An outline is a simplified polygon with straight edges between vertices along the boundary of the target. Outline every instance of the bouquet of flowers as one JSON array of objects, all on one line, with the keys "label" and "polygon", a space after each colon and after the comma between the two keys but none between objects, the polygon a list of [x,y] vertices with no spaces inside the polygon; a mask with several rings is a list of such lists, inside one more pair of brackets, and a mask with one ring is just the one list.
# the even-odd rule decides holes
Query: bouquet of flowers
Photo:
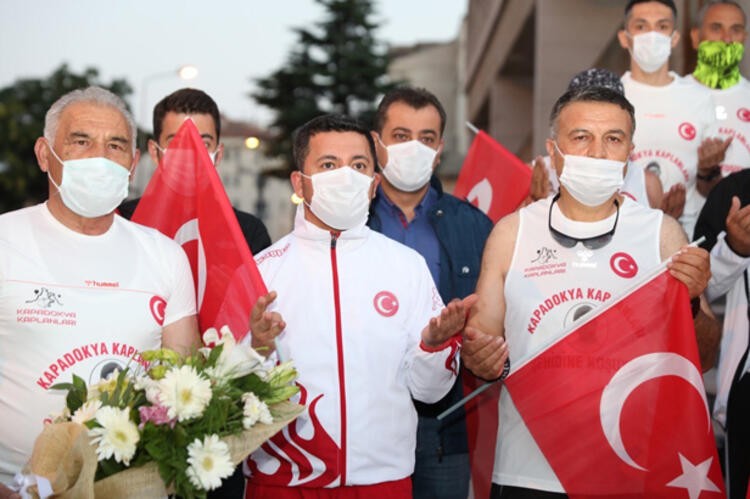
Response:
[{"label": "bouquet of flowers", "polygon": [[[209,346],[185,358],[168,349],[141,352],[149,368],[128,368],[95,385],[87,386],[81,378],[74,376],[72,383],[57,384],[53,388],[67,390],[66,407],[53,423],[77,423],[89,429],[84,434],[96,457],[95,495],[101,495],[99,486],[140,467],[150,473],[152,483],[156,472],[163,482],[157,484],[164,492],[175,493],[183,498],[205,497],[206,491],[219,487],[222,479],[232,474],[236,464],[300,413],[301,406],[285,402],[299,390],[293,383],[297,372],[289,362],[270,367],[265,358],[249,347],[237,345],[231,332],[225,327],[219,332],[210,328],[203,336]],[[37,441],[28,470],[38,477],[41,473],[33,468],[36,455],[49,461],[51,443],[60,440],[59,436],[43,439],[44,432]],[[68,452],[77,433],[64,425],[54,424],[64,433]],[[67,443],[69,432],[74,437]]]}]

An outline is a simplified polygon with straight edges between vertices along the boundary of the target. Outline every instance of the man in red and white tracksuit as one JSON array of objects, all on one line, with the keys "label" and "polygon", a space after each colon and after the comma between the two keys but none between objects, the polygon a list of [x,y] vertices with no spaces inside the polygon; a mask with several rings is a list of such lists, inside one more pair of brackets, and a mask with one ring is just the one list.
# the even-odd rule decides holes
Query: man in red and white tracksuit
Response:
[{"label": "man in red and white tracksuit", "polygon": [[248,458],[247,498],[326,497],[411,497],[410,479],[414,466],[417,417],[411,398],[431,403],[441,399],[453,385],[458,367],[458,342],[454,334],[463,328],[466,311],[474,301],[474,296],[444,306],[425,262],[418,253],[366,227],[367,208],[377,185],[374,144],[367,130],[342,116],[322,116],[301,127],[295,138],[294,153],[297,170],[291,176],[296,199],[301,200],[292,232],[256,257],[262,275],[271,293],[258,301],[251,318],[252,346],[269,348],[281,361],[292,359],[299,372],[300,401],[308,410]]}]

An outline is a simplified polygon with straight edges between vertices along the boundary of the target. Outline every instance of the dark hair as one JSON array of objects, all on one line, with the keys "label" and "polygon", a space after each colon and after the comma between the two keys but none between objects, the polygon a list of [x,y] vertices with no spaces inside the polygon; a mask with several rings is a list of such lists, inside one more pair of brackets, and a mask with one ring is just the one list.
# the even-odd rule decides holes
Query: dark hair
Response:
[{"label": "dark hair", "polygon": [[616,105],[628,113],[632,125],[631,138],[635,130],[635,120],[634,109],[631,103],[627,100],[625,96],[611,89],[604,87],[583,87],[567,91],[559,98],[553,107],[550,117],[550,122],[551,134],[553,138],[557,136],[557,123],[560,114],[564,108],[570,104],[577,102],[593,102],[608,103]]},{"label": "dark hair", "polygon": [[326,114],[312,119],[303,125],[296,129],[293,135],[293,154],[294,164],[298,170],[302,171],[307,156],[309,152],[309,144],[312,137],[318,133],[333,132],[355,132],[365,137],[368,143],[374,166],[376,163],[376,153],[374,141],[368,129],[357,121],[347,116],[339,114]]},{"label": "dark hair", "polygon": [[398,102],[402,102],[415,109],[421,109],[427,106],[432,106],[436,108],[440,117],[440,133],[442,137],[445,128],[447,116],[445,111],[442,105],[436,96],[424,88],[417,88],[405,86],[398,87],[388,92],[381,101],[376,111],[374,119],[374,130],[381,134],[385,122],[387,111],[391,104]]},{"label": "dark hair", "polygon": [[672,10],[675,20],[677,17],[677,11],[676,6],[673,0],[629,0],[625,8],[625,12],[626,20],[629,15],[634,5],[641,3],[654,2],[660,3],[668,7]]},{"label": "dark hair", "polygon": [[172,93],[165,97],[155,105],[153,112],[153,136],[157,142],[161,134],[164,117],[168,112],[172,112],[180,114],[209,114],[212,118],[214,122],[218,141],[220,137],[221,125],[221,120],[217,104],[210,96],[201,90],[190,88],[183,88]]},{"label": "dark hair", "polygon": [[693,26],[697,28],[701,28],[706,14],[709,9],[714,6],[719,5],[728,5],[736,7],[743,14],[743,20],[746,24],[747,21],[745,12],[741,5],[737,1],[731,0],[706,0],[702,7],[698,11],[695,17]]},{"label": "dark hair", "polygon": [[613,72],[607,69],[595,68],[591,68],[578,73],[570,80],[567,91],[575,90],[580,88],[589,87],[601,87],[608,88],[624,95],[624,88],[620,77]]}]

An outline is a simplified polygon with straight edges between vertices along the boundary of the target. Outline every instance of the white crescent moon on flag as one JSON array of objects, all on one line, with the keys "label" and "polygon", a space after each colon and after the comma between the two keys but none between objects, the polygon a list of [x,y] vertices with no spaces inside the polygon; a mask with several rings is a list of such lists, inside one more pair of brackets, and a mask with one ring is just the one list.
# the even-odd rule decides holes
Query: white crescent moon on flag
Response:
[{"label": "white crescent moon on flag", "polygon": [[467,201],[473,204],[475,199],[478,207],[483,213],[488,213],[491,206],[493,193],[492,186],[486,177],[484,179],[475,185],[470,191],[467,196]]},{"label": "white crescent moon on flag", "polygon": [[198,271],[197,282],[197,309],[200,310],[202,303],[205,291],[207,275],[206,268],[206,259],[203,245],[201,241],[198,222],[198,219],[191,219],[182,225],[175,234],[174,239],[178,244],[182,245],[192,240],[196,240],[198,245],[198,257],[197,267]]},{"label": "white crescent moon on flag", "polygon": [[711,421],[707,402],[702,382],[702,376],[694,364],[684,357],[673,353],[662,352],[647,354],[633,359],[617,371],[603,390],[600,403],[600,421],[606,438],[613,450],[621,460],[632,467],[642,471],[648,471],[632,459],[625,448],[620,430],[620,424],[621,412],[625,401],[632,392],[640,385],[650,380],[666,376],[678,376],[692,385],[701,397],[705,406],[709,432],[711,428]]}]

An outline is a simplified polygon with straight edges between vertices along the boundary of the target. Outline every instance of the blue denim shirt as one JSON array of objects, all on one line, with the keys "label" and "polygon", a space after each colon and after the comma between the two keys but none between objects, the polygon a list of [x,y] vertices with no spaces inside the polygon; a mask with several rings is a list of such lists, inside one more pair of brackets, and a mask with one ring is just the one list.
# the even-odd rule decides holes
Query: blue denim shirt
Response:
[{"label": "blue denim shirt", "polygon": [[381,222],[380,232],[388,237],[405,245],[415,250],[424,257],[436,286],[439,282],[440,274],[440,246],[435,230],[429,220],[429,215],[437,202],[438,192],[431,186],[415,209],[415,217],[409,222],[402,210],[389,199],[381,187],[378,187],[378,197],[383,201],[374,205],[374,210]]}]

